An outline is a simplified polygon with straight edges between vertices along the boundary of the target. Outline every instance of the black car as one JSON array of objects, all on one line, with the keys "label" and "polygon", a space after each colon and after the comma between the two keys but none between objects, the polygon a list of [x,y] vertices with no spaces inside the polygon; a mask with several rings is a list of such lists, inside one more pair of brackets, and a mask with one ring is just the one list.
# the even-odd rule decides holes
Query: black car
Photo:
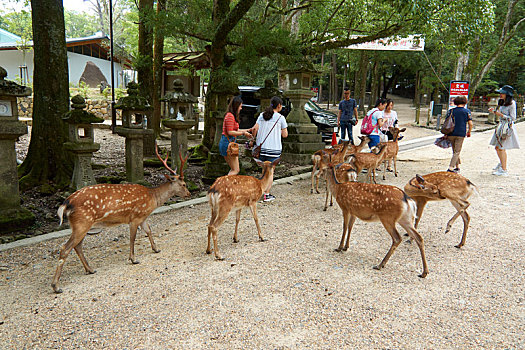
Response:
[{"label": "black car", "polygon": [[[259,114],[263,111],[266,106],[260,106],[260,100],[253,95],[262,87],[254,86],[239,86],[239,88],[243,102],[243,106],[240,115],[240,128],[243,129],[251,128],[255,124]],[[324,141],[331,141],[333,129],[337,124],[337,115],[320,107],[314,101],[308,101],[305,105],[305,109],[310,118],[311,122],[317,126],[319,134],[321,133]],[[288,99],[284,99],[283,108],[280,113],[284,116],[287,117],[290,112],[292,107],[290,102]]]}]

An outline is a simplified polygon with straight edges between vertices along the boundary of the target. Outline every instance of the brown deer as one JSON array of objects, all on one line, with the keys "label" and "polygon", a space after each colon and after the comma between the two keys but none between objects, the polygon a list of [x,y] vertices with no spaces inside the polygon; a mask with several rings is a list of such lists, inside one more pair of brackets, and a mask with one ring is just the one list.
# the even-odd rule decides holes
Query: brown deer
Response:
[{"label": "brown deer", "polygon": [[375,173],[376,169],[386,157],[387,148],[384,144],[376,148],[380,150],[377,154],[371,152],[369,153],[357,153],[350,156],[349,163],[352,164],[358,174],[364,169],[368,170],[367,176],[370,183],[376,183],[375,177]]},{"label": "brown deer", "polygon": [[[336,173],[336,178],[339,182],[343,183],[344,182],[357,181],[357,173],[355,168],[352,164],[346,163],[342,163],[334,166]],[[330,196],[330,206],[333,206],[333,197],[329,186],[327,185],[326,197],[325,198],[325,204],[323,210],[326,211],[328,207],[328,199]]]},{"label": "brown deer", "polygon": [[450,172],[437,172],[421,176],[417,175],[408,182],[404,189],[407,194],[417,202],[417,209],[415,227],[417,227],[422,215],[424,208],[428,201],[436,201],[448,199],[456,209],[457,213],[448,221],[445,233],[449,232],[455,220],[461,215],[464,225],[462,237],[460,243],[454,247],[460,248],[465,244],[470,218],[466,210],[470,205],[468,198],[478,191],[476,187],[472,182],[459,174]]},{"label": "brown deer", "polygon": [[232,209],[235,209],[236,217],[235,231],[233,238],[234,243],[238,242],[237,234],[241,211],[245,207],[249,207],[253,216],[257,229],[260,241],[264,241],[258,220],[256,208],[257,202],[262,196],[264,191],[270,184],[274,170],[280,159],[279,158],[271,162],[268,161],[262,162],[256,159],[256,161],[262,168],[262,177],[259,179],[251,176],[239,175],[228,175],[217,178],[208,191],[208,199],[211,209],[211,218],[208,227],[208,242],[206,251],[207,255],[211,253],[211,238],[213,237],[215,256],[216,260],[223,260],[218,248],[217,237],[218,229],[226,219]]},{"label": "brown deer", "polygon": [[316,179],[315,189],[317,193],[320,193],[318,187],[319,179],[325,168],[327,163],[323,161],[322,154],[330,154],[334,155],[338,154],[342,159],[338,158],[334,158],[332,161],[335,163],[341,163],[347,161],[350,156],[357,153],[361,152],[363,148],[367,145],[370,140],[368,136],[358,136],[361,141],[359,145],[352,145],[348,140],[338,145],[334,145],[332,149],[325,149],[316,151],[312,156],[312,160],[313,166],[311,180],[311,194],[314,190],[314,175]]},{"label": "brown deer", "polygon": [[340,244],[336,251],[346,251],[349,246],[350,234],[356,218],[366,221],[380,221],[392,238],[392,245],[379,265],[373,267],[378,270],[384,267],[395,250],[402,240],[400,235],[396,228],[396,224],[400,224],[417,243],[422,257],[423,271],[419,276],[423,278],[427,276],[428,272],[423,239],[414,227],[414,218],[417,204],[400,189],[394,186],[353,182],[338,183],[334,168],[331,163],[326,170],[330,188],[343,213],[343,232]]},{"label": "brown deer", "polygon": [[391,159],[394,167],[394,174],[396,178],[398,176],[397,167],[397,156],[399,149],[398,141],[400,133],[406,131],[406,128],[400,129],[396,127],[389,127],[389,131],[392,133],[393,137],[392,141],[385,142],[381,142],[378,146],[382,145],[386,145],[386,153],[384,161],[383,176],[383,180],[386,180],[387,164],[389,168]]},{"label": "brown deer", "polygon": [[181,170],[179,175],[167,165],[168,155],[165,160],[161,158],[156,147],[157,156],[172,175],[165,175],[167,182],[155,188],[149,188],[136,184],[99,184],[85,187],[71,194],[59,208],[60,226],[64,217],[68,218],[72,232],[71,236],[60,251],[59,262],[52,284],[53,291],[60,294],[62,290],[58,288],[58,283],[66,258],[74,248],[88,274],[96,273],[89,265],[83,253],[82,243],[90,227],[104,227],[122,224],[130,224],[130,251],[129,260],[134,264],[140,263],[134,258],[134,244],[138,226],[147,233],[152,248],[155,253],[161,252],[154,243],[151,229],[146,221],[149,215],[171,197],[175,195],[182,197],[190,197],[190,193],[186,187],[183,177],[183,168],[188,156],[183,161],[181,157]]}]

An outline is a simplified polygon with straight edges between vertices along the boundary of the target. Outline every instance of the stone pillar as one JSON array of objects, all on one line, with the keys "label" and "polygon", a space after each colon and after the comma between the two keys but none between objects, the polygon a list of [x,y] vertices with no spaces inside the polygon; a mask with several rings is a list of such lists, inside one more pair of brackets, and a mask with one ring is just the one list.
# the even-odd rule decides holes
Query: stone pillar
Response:
[{"label": "stone pillar", "polygon": [[153,130],[146,127],[143,119],[151,109],[145,98],[138,95],[138,84],[131,82],[128,85],[128,96],[120,98],[114,109],[122,109],[122,127],[115,127],[115,133],[126,138],[125,144],[126,148],[125,154],[126,156],[126,181],[135,183],[144,181],[143,161],[144,153],[144,140],[145,136],[153,136]]},{"label": "stone pillar", "polygon": [[[205,162],[204,175],[202,179],[204,183],[208,183],[210,184],[214,182],[216,178],[225,175],[229,172],[229,167],[224,158],[219,152],[219,143],[222,136],[222,131],[225,113],[226,112],[221,111],[217,111],[215,114],[216,126],[214,139],[214,143],[208,155],[208,160]],[[240,161],[238,165],[241,165]]]},{"label": "stone pillar", "polygon": [[94,142],[94,131],[92,123],[100,123],[105,120],[94,115],[84,110],[86,106],[84,98],[80,95],[76,95],[71,99],[72,103],[72,110],[68,112],[64,115],[63,120],[69,124],[69,141],[64,144],[65,148],[74,154],[74,170],[71,183],[71,187],[77,190],[87,186],[96,184],[91,165],[92,154],[100,149],[100,145]]},{"label": "stone pillar", "polygon": [[188,130],[194,126],[194,122],[190,120],[191,121],[182,121],[170,119],[162,120],[163,125],[171,130],[171,148],[172,152],[171,161],[171,168],[173,169],[178,168],[178,173],[182,173],[183,169],[180,168],[180,155],[183,159],[187,153],[188,147]]},{"label": "stone pillar", "polygon": [[13,82],[4,80],[7,75],[6,70],[0,66],[0,232],[6,232],[11,231],[29,226],[34,223],[35,217],[30,211],[21,206],[18,182],[16,155],[15,144],[19,136],[23,135],[27,133],[27,126],[18,120],[18,114],[17,97],[27,96],[31,95],[31,89],[17,84]]},{"label": "stone pillar", "polygon": [[[495,96],[491,96],[489,101],[488,103],[488,107],[491,108],[491,107],[494,108],[495,111],[498,106],[498,103],[499,95]],[[490,124],[497,124],[499,119],[495,116],[495,113],[489,111],[487,123]]]},{"label": "stone pillar", "polygon": [[287,118],[289,136],[283,140],[283,153],[281,157],[283,160],[291,163],[303,165],[311,164],[311,155],[316,151],[325,147],[322,137],[317,131],[317,127],[309,121],[310,119],[305,110],[304,106],[309,99],[315,95],[310,89],[312,74],[317,73],[314,69],[303,63],[303,66],[298,66],[298,68],[278,71],[285,77],[280,79],[285,82],[285,96],[289,98],[293,107]]}]

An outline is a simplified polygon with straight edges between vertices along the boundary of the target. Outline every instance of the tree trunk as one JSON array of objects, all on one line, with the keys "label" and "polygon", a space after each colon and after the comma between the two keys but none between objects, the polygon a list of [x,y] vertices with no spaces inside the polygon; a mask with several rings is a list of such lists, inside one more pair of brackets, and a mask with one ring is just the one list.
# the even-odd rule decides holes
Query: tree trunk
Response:
[{"label": "tree trunk", "polygon": [[34,66],[33,83],[34,95],[33,122],[31,132],[31,139],[27,156],[19,168],[20,186],[22,190],[39,185],[47,185],[42,187],[43,192],[52,191],[54,186],[49,182],[61,188],[69,185],[73,171],[73,159],[65,149],[63,143],[68,141],[68,126],[61,118],[69,109],[69,87],[67,55],[65,37],[64,12],[62,2],[54,0],[31,0],[32,15],[32,23],[34,46]]},{"label": "tree trunk", "polygon": [[153,117],[152,124],[155,137],[157,137],[160,133],[161,111],[161,105],[160,100],[162,92],[162,76],[163,72],[162,68],[163,62],[164,34],[164,25],[166,5],[166,0],[157,0],[157,19],[155,29],[154,56],[154,80],[153,103]]},{"label": "tree trunk", "polygon": [[374,58],[374,62],[372,70],[371,85],[371,93],[370,104],[374,104],[377,99],[378,95],[378,85],[380,78],[379,69],[379,65],[377,55],[375,55]]},{"label": "tree trunk", "polygon": [[333,98],[332,105],[334,106],[336,105],[338,101],[337,100],[339,96],[338,90],[337,69],[337,58],[335,53],[333,53],[332,56],[332,75],[333,77],[332,82],[333,86],[332,95],[332,100]]},{"label": "tree trunk", "polygon": [[[320,104],[322,101],[322,84],[320,80],[319,84],[318,101],[316,101]],[[322,52],[321,57],[321,67],[325,66],[324,65],[324,52]]]},{"label": "tree trunk", "polygon": [[[139,55],[136,68],[140,94],[144,97],[148,99],[149,103],[152,103],[153,93],[153,33],[151,23],[151,18],[153,14],[153,0],[139,0],[139,27],[138,50]],[[148,127],[151,127],[151,122],[148,120]]]}]

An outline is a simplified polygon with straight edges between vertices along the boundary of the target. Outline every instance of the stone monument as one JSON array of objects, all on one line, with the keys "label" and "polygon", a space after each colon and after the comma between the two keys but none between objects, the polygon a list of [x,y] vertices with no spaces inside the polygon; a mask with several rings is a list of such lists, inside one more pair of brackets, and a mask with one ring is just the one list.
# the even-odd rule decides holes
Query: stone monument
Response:
[{"label": "stone monument", "polygon": [[18,114],[17,97],[28,96],[32,94],[31,89],[17,84],[11,81],[6,81],[7,71],[2,67],[0,67],[0,231],[11,231],[29,226],[34,223],[35,217],[30,211],[21,206],[18,181],[16,152],[15,145],[18,137],[27,133],[27,126],[18,120]]},{"label": "stone monument", "polygon": [[138,95],[138,85],[131,81],[128,85],[128,95],[119,99],[114,108],[122,110],[122,126],[114,128],[117,134],[126,138],[125,144],[126,166],[126,178],[128,182],[142,182],[144,178],[143,159],[144,154],[143,149],[143,144],[144,136],[153,135],[153,130],[147,128],[147,124],[145,119],[152,109],[145,98]]},{"label": "stone monument", "polygon": [[83,187],[96,184],[91,165],[92,154],[100,149],[100,145],[94,142],[94,131],[92,123],[101,123],[105,119],[97,117],[92,113],[87,112],[84,108],[86,107],[85,100],[82,96],[76,95],[71,100],[73,109],[66,113],[62,119],[69,124],[69,141],[64,144],[66,149],[73,153],[74,159],[74,169],[71,183],[71,187],[77,190]]}]

